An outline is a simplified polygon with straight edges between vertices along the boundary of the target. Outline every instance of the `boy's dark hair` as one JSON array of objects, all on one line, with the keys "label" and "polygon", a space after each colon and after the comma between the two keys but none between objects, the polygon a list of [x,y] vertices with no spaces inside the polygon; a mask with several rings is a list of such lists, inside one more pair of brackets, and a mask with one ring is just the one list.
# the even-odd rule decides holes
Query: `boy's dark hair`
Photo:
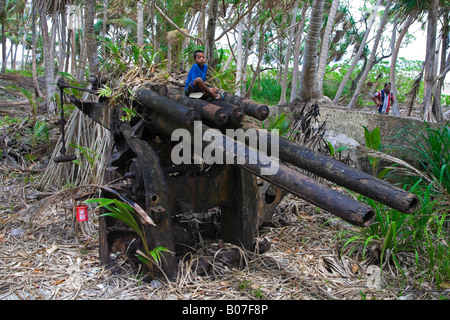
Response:
[{"label": "boy's dark hair", "polygon": [[195,60],[197,53],[205,53],[201,50],[196,50],[195,52],[194,50],[193,57]]}]

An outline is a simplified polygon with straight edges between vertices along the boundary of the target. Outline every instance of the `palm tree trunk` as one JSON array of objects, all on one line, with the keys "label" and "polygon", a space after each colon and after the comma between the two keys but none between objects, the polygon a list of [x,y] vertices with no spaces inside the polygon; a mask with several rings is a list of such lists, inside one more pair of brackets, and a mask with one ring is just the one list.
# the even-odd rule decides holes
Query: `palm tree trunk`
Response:
[{"label": "palm tree trunk", "polygon": [[67,59],[67,51],[66,53],[67,41],[67,28],[66,11],[64,7],[61,10],[60,17],[61,21],[60,36],[60,46],[59,44],[60,51],[60,55],[58,65],[59,71],[64,71],[65,67],[65,62]]},{"label": "palm tree trunk", "polygon": [[446,9],[441,15],[443,21],[442,25],[441,44],[441,50],[440,63],[439,74],[436,79],[436,85],[434,93],[435,101],[433,111],[436,116],[437,121],[441,123],[444,119],[444,116],[441,103],[441,97],[442,89],[445,77],[449,70],[450,65],[448,60],[447,53],[448,41],[449,31],[450,33],[449,18],[450,10]]},{"label": "palm tree trunk", "polygon": [[143,34],[144,26],[144,4],[143,0],[137,2],[137,44],[139,47],[143,46],[144,38]]},{"label": "palm tree trunk", "polygon": [[40,4],[40,23],[42,32],[43,46],[43,50],[45,73],[46,93],[45,100],[47,107],[47,111],[48,115],[54,115],[56,111],[56,105],[53,99],[53,95],[56,89],[54,83],[55,83],[54,66],[54,55],[52,49],[51,39],[49,35],[46,17],[46,2],[43,0]]},{"label": "palm tree trunk", "polygon": [[3,21],[1,21],[1,27],[2,45],[2,66],[1,73],[4,74],[6,73],[7,58],[6,51],[6,39],[4,27],[5,22]]},{"label": "palm tree trunk", "polygon": [[[14,70],[16,69],[16,59],[18,47],[19,47],[18,44],[16,44],[14,50],[12,50],[11,57],[11,69]],[[13,45],[12,46],[13,48]]]},{"label": "palm tree trunk", "polygon": [[[285,37],[277,37],[278,46],[277,54],[278,52],[277,63],[277,73],[276,71],[277,79],[277,84],[282,85],[283,65],[282,63],[283,59],[283,53],[284,43],[283,38]],[[281,22],[278,26],[277,30],[277,34],[283,35],[281,34],[285,33],[282,31],[286,21],[286,15],[282,13],[282,17]]]},{"label": "palm tree trunk", "polygon": [[335,17],[339,4],[339,0],[333,0],[328,17],[327,23],[324,34],[320,54],[318,70],[318,87],[321,92],[323,89],[323,81],[327,62],[327,58],[329,47],[330,38],[332,33],[334,22]]},{"label": "palm tree trunk", "polygon": [[286,101],[287,82],[287,78],[291,56],[292,46],[294,39],[294,29],[298,7],[298,3],[295,3],[292,12],[291,26],[289,39],[288,40],[288,45],[285,59],[285,63],[283,71],[282,86],[281,94],[279,102],[279,104],[285,103]]},{"label": "palm tree trunk", "polygon": [[236,77],[236,95],[241,96],[242,92],[242,88],[243,68],[243,56],[242,43],[243,35],[244,23],[241,21],[238,25],[238,31],[237,46]]},{"label": "palm tree trunk", "polygon": [[395,99],[393,107],[392,112],[394,116],[401,116],[398,107],[397,91],[396,82],[396,64],[400,47],[404,37],[408,30],[414,20],[414,16],[409,16],[402,29],[397,40],[396,41],[394,49],[392,53],[391,59],[390,70],[390,78],[392,91],[394,95]]},{"label": "palm tree trunk", "polygon": [[77,57],[76,48],[77,45],[76,40],[76,34],[75,29],[71,29],[70,32],[71,38],[70,36],[71,42],[71,66],[71,74],[75,77],[77,77],[77,60],[76,55]]},{"label": "palm tree trunk", "polygon": [[432,106],[432,97],[433,87],[436,76],[434,66],[435,68],[435,54],[436,46],[437,24],[437,20],[439,1],[437,0],[432,0],[430,5],[430,9],[428,13],[427,32],[426,57],[425,63],[424,90],[424,119],[430,121],[437,120],[433,118]]},{"label": "palm tree trunk", "polygon": [[367,39],[369,35],[375,18],[376,18],[379,6],[381,5],[382,0],[378,0],[376,5],[369,19],[365,33],[357,53],[356,54],[352,63],[352,64],[345,75],[341,83],[333,100],[333,104],[337,104],[342,94],[344,88],[351,75],[357,64],[364,49]]},{"label": "palm tree trunk", "polygon": [[36,18],[37,14],[36,9],[36,1],[34,0],[32,2],[32,72],[33,84],[35,91],[36,98],[37,97],[42,97],[42,92],[41,94],[39,86],[38,81],[37,71],[36,58],[37,37],[36,26]]},{"label": "palm tree trunk", "polygon": [[[106,28],[107,16],[108,0],[104,0],[103,14],[102,23],[102,34],[103,38],[106,38]],[[102,41],[101,44],[101,52],[104,57],[105,54],[105,41]]]},{"label": "palm tree trunk", "polygon": [[304,99],[320,99],[324,94],[318,89],[317,74],[317,55],[319,43],[320,32],[322,24],[324,6],[325,0],[314,0],[312,4],[312,9],[310,22],[305,44],[305,50],[303,58],[303,65],[300,90],[300,97]]},{"label": "palm tree trunk", "polygon": [[389,13],[389,8],[393,0],[388,0],[385,9],[383,16],[381,20],[379,28],[377,32],[376,38],[372,48],[370,56],[362,77],[359,82],[355,92],[350,102],[346,108],[351,109],[356,106],[356,102],[362,90],[363,86],[371,68],[372,68],[376,53],[383,31],[388,19]]},{"label": "palm tree trunk", "polygon": [[206,32],[205,54],[206,60],[211,68],[215,70],[216,62],[214,58],[215,44],[215,35],[217,19],[218,11],[218,0],[213,0],[210,4],[209,18],[208,20]]},{"label": "palm tree trunk", "polygon": [[[250,32],[247,32],[246,38],[245,41],[245,47],[243,55],[243,58],[242,73],[243,71],[241,84],[242,88],[242,92],[246,92],[247,76],[247,71],[248,59],[250,48]],[[250,10],[249,9],[247,20],[247,31],[251,30],[252,15],[252,11]]]},{"label": "palm tree trunk", "polygon": [[98,44],[96,38],[94,29],[95,7],[95,0],[86,0],[85,3],[86,7],[85,36],[86,48],[86,52],[89,64],[90,76],[96,76],[99,71],[98,48]]},{"label": "palm tree trunk", "polygon": [[6,0],[0,0],[0,16],[6,3]]},{"label": "palm tree trunk", "polygon": [[[77,65],[76,74],[77,72],[76,78],[78,81],[82,81],[86,71],[87,57],[87,47],[88,47],[86,43],[86,28],[85,21],[86,20],[82,19],[80,28],[82,28],[78,31],[79,33],[79,57]],[[129,33],[128,29],[126,32],[125,41],[126,43],[126,37],[127,37]],[[83,15],[83,17],[86,13],[84,10]]]},{"label": "palm tree trunk", "polygon": [[300,51],[303,33],[306,20],[306,13],[308,6],[305,4],[303,4],[302,9],[301,18],[294,43],[295,43],[295,48],[293,58],[294,63],[293,64],[291,92],[290,98],[290,102],[297,98],[298,86],[298,80],[300,60]]},{"label": "palm tree trunk", "polygon": [[246,92],[245,97],[246,98],[250,98],[251,96],[251,92],[255,83],[256,79],[259,75],[261,70],[261,63],[264,55],[265,49],[265,35],[266,27],[261,25],[260,30],[259,50],[258,53],[258,61],[256,70],[253,75],[252,80]]},{"label": "palm tree trunk", "polygon": [[4,74],[6,73],[6,42],[4,26],[5,20],[6,19],[2,18],[2,13],[6,3],[6,0],[0,0],[0,19],[1,27],[2,47],[2,62],[1,73]]}]

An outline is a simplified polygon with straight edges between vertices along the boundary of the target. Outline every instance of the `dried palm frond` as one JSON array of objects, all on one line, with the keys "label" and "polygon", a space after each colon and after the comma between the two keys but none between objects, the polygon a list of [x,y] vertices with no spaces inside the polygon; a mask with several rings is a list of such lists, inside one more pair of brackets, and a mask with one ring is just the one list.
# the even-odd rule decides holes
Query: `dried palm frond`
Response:
[{"label": "dried palm frond", "polygon": [[[41,179],[37,180],[36,187],[39,189],[48,190],[51,188],[56,189],[60,189],[66,186],[81,186],[89,184],[103,184],[103,173],[106,165],[107,153],[110,141],[110,131],[92,120],[76,108],[67,123],[66,140],[66,147],[68,154],[75,154],[77,157],[77,162],[63,163],[57,163],[50,161]],[[56,145],[51,158],[58,156],[62,145],[62,138],[60,138]],[[88,152],[80,152],[81,147]],[[72,147],[77,146],[79,149]]]}]

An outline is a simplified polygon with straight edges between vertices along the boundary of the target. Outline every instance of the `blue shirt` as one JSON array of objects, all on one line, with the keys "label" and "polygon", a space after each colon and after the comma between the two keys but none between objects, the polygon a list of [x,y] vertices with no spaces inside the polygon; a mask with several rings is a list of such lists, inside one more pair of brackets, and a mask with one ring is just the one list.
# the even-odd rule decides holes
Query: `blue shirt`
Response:
[{"label": "blue shirt", "polygon": [[208,67],[205,63],[201,69],[198,65],[199,64],[194,64],[191,68],[188,74],[186,81],[185,92],[190,84],[193,88],[200,90],[201,89],[197,88],[193,85],[193,81],[198,77],[199,77],[204,81],[206,81],[206,76]]}]

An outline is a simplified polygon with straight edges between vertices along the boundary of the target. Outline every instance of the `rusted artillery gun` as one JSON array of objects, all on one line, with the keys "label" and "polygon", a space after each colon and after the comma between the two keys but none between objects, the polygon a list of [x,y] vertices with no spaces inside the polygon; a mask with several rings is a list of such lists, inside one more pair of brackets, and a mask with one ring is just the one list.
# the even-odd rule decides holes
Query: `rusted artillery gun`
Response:
[{"label": "rusted artillery gun", "polygon": [[[263,120],[269,115],[267,106],[227,93],[222,101],[210,101],[187,98],[181,90],[160,85],[148,85],[137,90],[134,100],[129,102],[134,106],[137,116],[127,122],[120,121],[122,107],[110,107],[107,100],[98,102],[82,101],[72,96],[67,96],[81,111],[111,131],[113,137],[108,165],[105,173],[107,182],[122,182],[114,184],[114,189],[122,196],[140,205],[157,226],[147,224],[145,228],[150,249],[160,245],[174,252],[176,245],[188,236],[177,219],[177,215],[188,212],[201,212],[219,206],[221,213],[220,238],[227,242],[238,244],[250,250],[254,250],[256,232],[268,215],[272,214],[286,193],[291,193],[357,226],[369,226],[375,215],[372,208],[304,175],[293,167],[304,169],[339,185],[387,205],[403,213],[412,213],[418,202],[416,196],[325,155],[298,145],[293,142],[242,122],[244,114]],[[99,224],[100,260],[106,264],[115,244],[136,238],[132,231],[115,219],[102,217]],[[169,278],[176,276],[177,261],[175,256],[166,254],[163,260],[163,270]],[[214,161],[205,165],[207,150]],[[62,93],[68,85],[62,81],[58,83]],[[195,152],[181,155],[182,149],[186,152],[191,145]],[[178,155],[186,161],[174,160],[174,155]],[[196,162],[196,156],[203,156],[203,162]],[[180,148],[182,135],[185,149]],[[244,138],[238,137],[238,133],[244,133]],[[114,196],[105,192],[104,197]]]}]

